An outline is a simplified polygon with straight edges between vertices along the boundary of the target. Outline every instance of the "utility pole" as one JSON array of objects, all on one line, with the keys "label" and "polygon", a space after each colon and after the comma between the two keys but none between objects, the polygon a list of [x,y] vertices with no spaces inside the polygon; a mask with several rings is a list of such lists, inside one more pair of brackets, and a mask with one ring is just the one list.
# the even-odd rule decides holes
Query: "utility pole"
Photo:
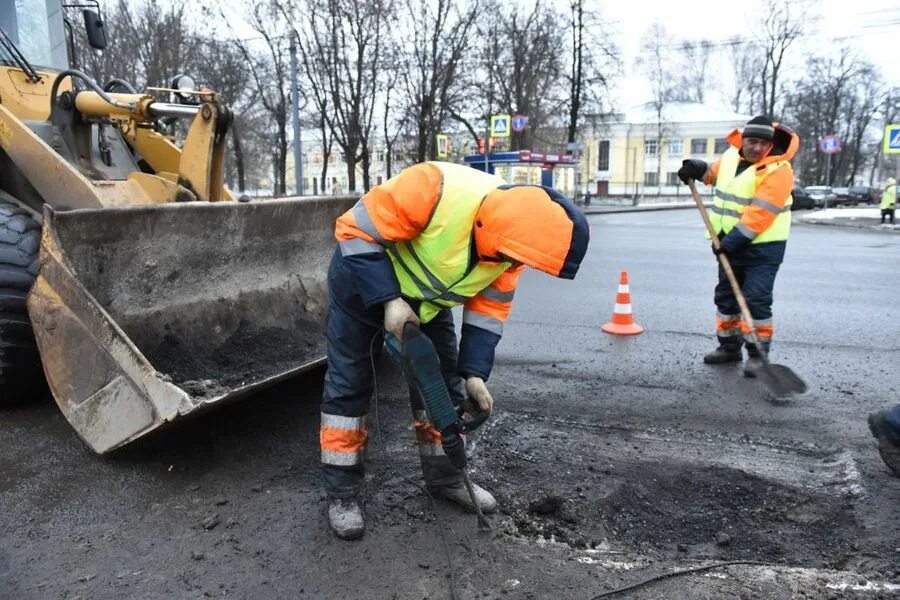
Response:
[{"label": "utility pole", "polygon": [[292,34],[290,42],[290,65],[291,87],[292,118],[293,138],[293,149],[295,168],[295,194],[302,196],[304,192],[303,190],[302,155],[302,146],[300,116],[298,80],[298,70],[295,37]]}]

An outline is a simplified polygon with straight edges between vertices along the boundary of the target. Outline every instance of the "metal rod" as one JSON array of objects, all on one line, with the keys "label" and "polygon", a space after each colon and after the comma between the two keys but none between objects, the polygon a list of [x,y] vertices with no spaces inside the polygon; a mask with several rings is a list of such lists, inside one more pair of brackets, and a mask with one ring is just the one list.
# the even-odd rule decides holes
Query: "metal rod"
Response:
[{"label": "metal rod", "polygon": [[291,88],[291,101],[292,107],[291,111],[293,134],[293,142],[295,189],[297,195],[303,195],[302,154],[301,126],[299,112],[298,68],[295,37],[292,34],[290,44],[290,66]]},{"label": "metal rod", "polygon": [[154,102],[148,106],[147,111],[154,117],[159,118],[163,117],[186,118],[192,118],[199,112],[199,106]]},{"label": "metal rod", "polygon": [[477,501],[473,486],[466,470],[463,468],[462,473],[463,480],[472,501],[474,510],[477,516],[479,530],[489,532],[493,530],[489,522],[483,514],[480,506]]}]

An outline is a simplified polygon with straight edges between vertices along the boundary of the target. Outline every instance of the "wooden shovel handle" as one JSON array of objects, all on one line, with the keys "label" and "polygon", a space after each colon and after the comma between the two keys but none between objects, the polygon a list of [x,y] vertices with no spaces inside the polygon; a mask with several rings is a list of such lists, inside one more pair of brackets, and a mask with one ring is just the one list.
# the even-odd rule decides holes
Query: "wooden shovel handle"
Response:
[{"label": "wooden shovel handle", "polygon": [[[768,363],[768,357],[758,337],[755,324],[745,299],[727,256],[723,254],[717,254],[718,258],[740,307],[742,318],[749,328],[751,341],[757,348],[762,356],[764,361]],[[694,180],[690,180],[688,184],[695,202],[700,212],[707,229],[710,235],[713,247],[718,249],[722,247],[702,200],[696,188]]]}]

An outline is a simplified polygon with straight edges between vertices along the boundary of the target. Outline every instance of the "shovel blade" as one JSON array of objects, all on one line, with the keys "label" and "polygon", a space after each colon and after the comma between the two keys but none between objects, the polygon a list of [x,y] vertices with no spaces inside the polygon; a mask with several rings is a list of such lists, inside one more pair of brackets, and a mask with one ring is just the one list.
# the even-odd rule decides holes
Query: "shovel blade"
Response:
[{"label": "shovel blade", "polygon": [[807,393],[808,387],[806,383],[791,369],[784,365],[770,363],[757,370],[755,374],[762,384],[777,398],[782,399]]}]

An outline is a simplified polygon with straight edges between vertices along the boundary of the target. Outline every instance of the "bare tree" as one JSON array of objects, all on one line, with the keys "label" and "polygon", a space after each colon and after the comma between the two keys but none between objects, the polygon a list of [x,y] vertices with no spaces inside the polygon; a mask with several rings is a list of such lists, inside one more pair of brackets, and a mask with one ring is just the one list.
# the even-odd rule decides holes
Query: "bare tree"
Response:
[{"label": "bare tree", "polygon": [[335,140],[346,156],[349,190],[356,190],[356,164],[362,162],[363,188],[370,189],[371,150],[370,146],[381,61],[382,37],[391,7],[387,0],[369,0],[363,3],[352,0],[316,0],[307,4],[305,16],[284,10],[292,19],[300,32],[300,47],[304,69],[315,94],[326,95],[332,111],[323,113]]},{"label": "bare tree", "polygon": [[282,13],[276,0],[253,0],[244,6],[248,23],[255,33],[254,38],[248,39],[235,38],[234,42],[250,70],[252,83],[259,103],[264,109],[274,126],[271,159],[274,177],[273,194],[286,195],[286,163],[288,151],[288,108],[290,104],[289,52],[288,48],[289,32],[283,23]]},{"label": "bare tree", "polygon": [[410,38],[404,46],[403,80],[408,116],[411,123],[415,161],[422,161],[436,157],[435,137],[451,114],[462,120],[462,96],[459,91],[465,86],[461,65],[472,42],[470,34],[480,11],[480,0],[437,0],[430,2],[406,0],[402,29],[410,33]]},{"label": "bare tree", "polygon": [[[663,163],[661,157],[663,141],[668,132],[665,111],[667,104],[672,101],[675,94],[676,84],[672,76],[673,69],[672,56],[668,49],[672,43],[671,37],[661,22],[657,21],[652,24],[643,37],[642,51],[637,61],[638,67],[649,81],[652,94],[651,104],[655,114],[655,137],[657,148],[657,176],[661,183]],[[657,190],[659,194],[662,187],[658,185]]]},{"label": "bare tree", "polygon": [[618,68],[618,59],[617,49],[606,32],[599,14],[584,10],[584,0],[571,0],[569,24],[572,44],[572,53],[569,58],[571,67],[569,81],[567,142],[571,143],[575,141],[581,117],[587,113],[597,114],[603,112],[611,74]]},{"label": "bare tree", "polygon": [[[881,104],[883,90],[880,80],[872,66],[854,55],[849,49],[843,48],[833,57],[815,55],[808,58],[805,69],[806,74],[790,92],[790,118],[801,138],[812,143],[802,144],[796,161],[805,183],[824,183],[828,185],[839,182],[850,186],[857,180],[865,164],[874,159],[877,132],[871,127]],[[837,134],[842,142],[842,150],[829,159],[818,150],[816,141],[829,134]]]},{"label": "bare tree", "polygon": [[762,48],[757,42],[733,37],[724,45],[734,78],[734,84],[732,96],[732,105],[735,112],[741,112],[754,113],[762,109],[761,65],[764,61],[764,53]]},{"label": "bare tree", "polygon": [[774,118],[778,116],[776,108],[780,90],[779,85],[786,52],[804,32],[806,3],[800,5],[787,3],[780,0],[766,0],[762,21],[762,33],[763,63],[760,82],[762,89],[762,113]]},{"label": "bare tree", "polygon": [[710,72],[709,67],[713,53],[713,44],[708,40],[693,41],[685,40],[678,45],[679,57],[674,72],[669,75],[675,80],[671,93],[672,100],[703,103],[706,98],[706,90],[716,83],[715,78]]}]

